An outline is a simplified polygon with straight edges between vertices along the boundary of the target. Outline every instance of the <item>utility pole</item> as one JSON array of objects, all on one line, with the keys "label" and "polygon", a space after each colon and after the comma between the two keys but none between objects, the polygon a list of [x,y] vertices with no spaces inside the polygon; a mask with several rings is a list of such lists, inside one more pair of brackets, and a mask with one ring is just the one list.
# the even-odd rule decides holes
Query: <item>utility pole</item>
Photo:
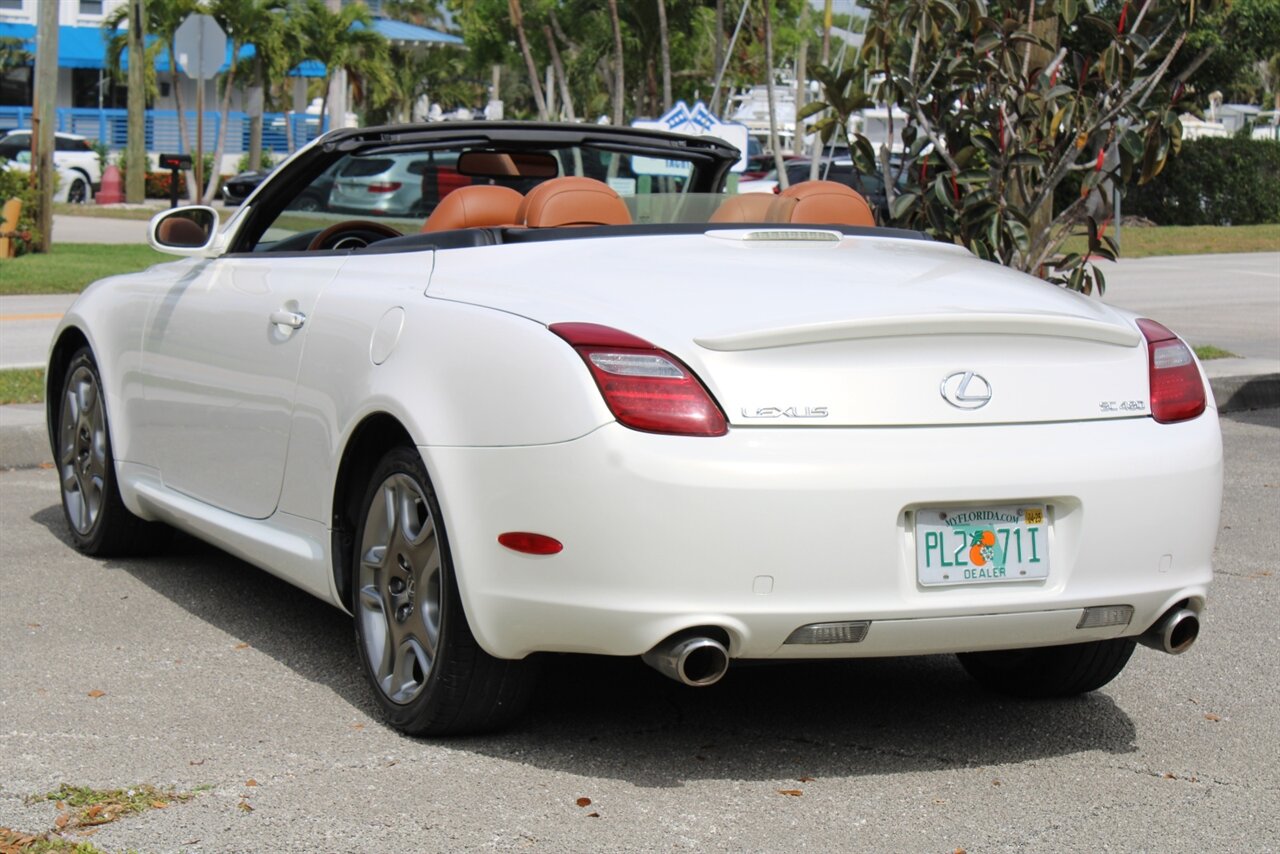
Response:
[{"label": "utility pole", "polygon": [[38,251],[47,251],[52,243],[52,210],[55,175],[53,157],[55,137],[58,58],[59,3],[45,3],[40,5],[37,32],[36,73],[33,118],[33,161],[31,165],[31,177],[37,188],[37,209]]},{"label": "utility pole", "polygon": [[128,55],[129,61],[128,78],[127,111],[126,201],[131,204],[140,204],[145,200],[145,180],[148,162],[145,137],[145,115],[146,105],[145,76],[145,0],[129,0],[128,33]]}]

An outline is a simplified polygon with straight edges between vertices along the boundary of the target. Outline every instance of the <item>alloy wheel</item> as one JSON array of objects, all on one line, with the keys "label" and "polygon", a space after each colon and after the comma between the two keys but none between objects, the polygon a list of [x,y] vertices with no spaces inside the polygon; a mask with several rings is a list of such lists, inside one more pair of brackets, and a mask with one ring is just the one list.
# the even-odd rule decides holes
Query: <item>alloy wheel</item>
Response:
[{"label": "alloy wheel", "polygon": [[442,558],[436,527],[422,486],[406,473],[394,473],[381,483],[367,509],[360,552],[359,579],[356,604],[364,651],[379,688],[391,702],[402,705],[412,702],[423,690],[439,651],[442,603]]},{"label": "alloy wheel", "polygon": [[102,510],[106,480],[107,438],[106,423],[97,376],[88,366],[82,365],[71,374],[66,384],[60,418],[59,441],[59,465],[67,518],[77,533],[87,535],[93,528]]}]

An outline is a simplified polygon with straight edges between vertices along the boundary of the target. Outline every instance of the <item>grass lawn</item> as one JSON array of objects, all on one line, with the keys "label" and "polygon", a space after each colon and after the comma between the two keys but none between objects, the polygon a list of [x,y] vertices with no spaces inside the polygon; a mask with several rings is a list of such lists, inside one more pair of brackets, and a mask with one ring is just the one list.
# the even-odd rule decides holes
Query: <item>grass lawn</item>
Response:
[{"label": "grass lawn", "polygon": [[140,244],[93,244],[55,243],[50,253],[24,255],[16,258],[0,260],[0,295],[77,293],[97,279],[116,274],[140,270],[159,262],[175,260],[174,256],[166,255]]},{"label": "grass lawn", "polygon": [[44,399],[44,368],[14,369],[0,371],[0,405],[16,403],[41,403]]},{"label": "grass lawn", "polygon": [[[161,206],[152,205],[123,207],[111,206],[101,206],[94,204],[79,204],[55,203],[53,212],[57,215],[143,221],[148,221],[157,214],[169,208],[168,202]],[[236,212],[237,208],[215,207],[222,221],[226,221]],[[180,204],[186,204],[185,200],[180,200]]]},{"label": "grass lawn", "polygon": [[[1243,226],[1192,226],[1124,227],[1121,232],[1121,258],[1139,258],[1155,256],[1280,251],[1280,223]],[[1083,253],[1087,245],[1085,237],[1073,237],[1064,246],[1064,251]]]}]

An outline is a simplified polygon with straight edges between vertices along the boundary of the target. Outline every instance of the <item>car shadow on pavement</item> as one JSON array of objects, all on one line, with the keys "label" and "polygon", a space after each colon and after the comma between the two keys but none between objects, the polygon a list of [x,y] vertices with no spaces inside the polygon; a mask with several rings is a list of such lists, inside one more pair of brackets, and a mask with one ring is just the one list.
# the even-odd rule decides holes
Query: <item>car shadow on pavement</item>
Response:
[{"label": "car shadow on pavement", "polygon": [[[1105,692],[1057,701],[1017,701],[986,693],[970,680],[952,656],[785,663],[735,662],[722,682],[708,688],[688,689],[635,660],[577,655],[540,655],[540,680],[530,711],[507,732],[445,741],[453,749],[560,772],[620,779],[641,787],[676,787],[697,779],[774,780],[780,785],[809,778],[847,777],[986,767],[997,766],[1094,751],[1123,755],[1137,750],[1135,723]],[[122,570],[194,617],[246,642],[309,681],[323,685],[375,721],[379,718],[355,654],[350,617],[291,585],[181,533],[159,558],[107,561],[107,568]],[[32,517],[69,545],[60,509],[56,504]]]}]

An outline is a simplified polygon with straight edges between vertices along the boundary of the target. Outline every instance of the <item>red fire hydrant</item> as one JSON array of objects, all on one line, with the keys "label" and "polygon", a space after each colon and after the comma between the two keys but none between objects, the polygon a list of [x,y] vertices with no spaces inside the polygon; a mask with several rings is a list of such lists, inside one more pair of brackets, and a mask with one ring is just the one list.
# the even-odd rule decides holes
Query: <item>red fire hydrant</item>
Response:
[{"label": "red fire hydrant", "polygon": [[114,165],[110,165],[104,170],[100,189],[95,199],[98,204],[116,204],[124,202],[125,198],[122,179],[119,168]]}]

